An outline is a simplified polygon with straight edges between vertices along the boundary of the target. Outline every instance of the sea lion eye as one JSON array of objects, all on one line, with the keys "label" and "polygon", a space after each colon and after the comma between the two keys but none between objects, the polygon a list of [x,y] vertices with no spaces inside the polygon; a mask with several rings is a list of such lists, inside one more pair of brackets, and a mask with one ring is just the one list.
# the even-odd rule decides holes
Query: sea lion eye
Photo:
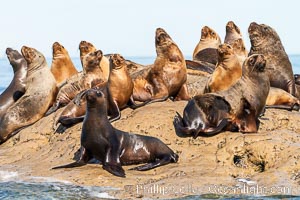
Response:
[{"label": "sea lion eye", "polygon": [[213,32],[210,33],[214,36],[216,34]]}]

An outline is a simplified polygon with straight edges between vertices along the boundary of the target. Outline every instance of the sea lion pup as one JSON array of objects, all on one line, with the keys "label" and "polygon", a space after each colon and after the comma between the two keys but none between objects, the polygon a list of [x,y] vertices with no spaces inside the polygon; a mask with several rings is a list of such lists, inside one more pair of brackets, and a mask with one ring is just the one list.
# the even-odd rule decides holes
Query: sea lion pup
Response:
[{"label": "sea lion pup", "polygon": [[57,95],[56,100],[52,107],[47,111],[46,116],[56,111],[57,109],[66,105],[80,92],[83,90],[91,88],[91,82],[96,79],[100,79],[104,81],[106,80],[103,75],[103,71],[100,69],[99,64],[103,56],[102,52],[103,51],[100,50],[93,52],[86,55],[83,60],[83,64],[84,72],[77,78],[69,82],[61,87]]},{"label": "sea lion pup", "polygon": [[[121,117],[121,110],[129,106],[134,109],[144,105],[148,102],[137,105],[134,101],[132,97],[133,89],[133,83],[131,78],[127,70],[127,63],[125,59],[119,54],[112,54],[110,57],[110,75],[108,80],[108,84],[98,83],[92,83],[93,87],[101,88],[102,87],[108,87],[109,92],[106,92],[108,108],[108,113],[110,122],[117,120]],[[83,120],[85,114],[86,108],[84,105],[87,103],[84,94],[84,92],[79,94],[76,98],[67,105],[59,118],[56,124],[61,123],[59,127],[56,132],[61,133],[68,127]]]},{"label": "sea lion pup", "polygon": [[232,85],[241,77],[242,73],[242,67],[237,57],[234,52],[233,48],[228,44],[221,44],[218,48],[218,63],[215,70],[214,71],[210,77],[205,87],[204,92],[205,93],[207,93],[219,91],[228,89],[231,85]]},{"label": "sea lion pup", "polygon": [[17,101],[25,92],[26,81],[27,71],[27,63],[23,56],[16,50],[10,49],[12,48],[7,48],[6,51],[7,57],[13,69],[14,75],[14,76],[10,84],[0,96],[0,119],[2,115],[6,113],[7,109]]},{"label": "sea lion pup", "polygon": [[81,135],[81,147],[80,158],[76,162],[61,166],[55,167],[52,169],[78,167],[87,164],[93,157],[102,163],[103,169],[116,176],[125,177],[125,172],[121,165],[129,165],[133,164],[148,163],[143,165],[132,168],[131,170],[145,171],[174,162],[178,162],[178,155],[172,151],[169,147],[160,140],[153,137],[134,134],[124,132],[113,127],[110,123],[107,117],[107,102],[106,97],[101,90],[89,89],[86,95],[87,103],[87,112],[83,123]]},{"label": "sea lion pup", "polygon": [[168,34],[161,28],[157,28],[156,31],[155,41],[157,56],[153,66],[147,67],[144,69],[131,75],[134,83],[133,96],[134,100],[143,102],[148,101],[154,102],[159,101],[163,101],[170,97],[174,98],[176,100],[185,100],[190,99],[188,94],[186,82],[187,82],[187,71],[184,57],[182,53],[178,47]]},{"label": "sea lion pup", "polygon": [[183,134],[186,136],[193,136],[195,139],[198,135],[207,136],[215,135],[223,130],[238,131],[245,133],[253,132],[257,132],[258,128],[258,117],[263,111],[270,88],[268,76],[265,72],[266,61],[263,55],[255,54],[245,60],[243,67],[242,77],[232,86],[227,90],[195,96],[187,105],[184,110],[183,119],[178,112],[174,119],[174,126],[177,133]]},{"label": "sea lion pup", "polygon": [[55,98],[57,90],[56,85],[56,81],[50,70],[42,53],[38,52],[36,49],[24,46],[20,49],[27,63],[28,67],[27,73],[25,94],[14,104],[11,106],[3,116],[0,123],[0,143],[4,142],[13,135],[23,128],[34,123],[44,116],[47,110],[52,104]]},{"label": "sea lion pup", "polygon": [[266,108],[273,108],[290,110],[290,111],[294,110],[299,111],[300,101],[299,99],[295,97],[283,90],[279,88],[277,88],[271,87],[266,102]]},{"label": "sea lion pup", "polygon": [[61,44],[57,42],[54,42],[52,47],[53,53],[52,52],[53,55],[51,67],[51,71],[53,74],[57,82],[57,84],[58,86],[64,82],[65,80],[73,75],[78,73],[69,55],[67,50]]},{"label": "sea lion pup", "polygon": [[199,42],[196,46],[193,53],[193,60],[203,61],[206,62],[216,65],[218,60],[218,56],[217,49],[220,44],[221,44],[221,40],[220,37],[214,30],[207,26],[204,26],[201,31],[201,37]]},{"label": "sea lion pup", "polygon": [[251,47],[249,55],[256,54],[263,54],[267,60],[267,64],[266,71],[269,77],[270,81],[270,85],[273,87],[280,88],[295,96],[295,84],[292,67],[289,59],[286,53],[279,37],[275,30],[269,26],[263,24],[259,24],[252,22],[248,29],[251,45]]},{"label": "sea lion pup", "polygon": [[[84,63],[84,57],[88,54],[97,50],[95,46],[89,42],[85,41],[81,41],[79,45],[80,54],[80,58],[82,65],[83,66],[84,66],[83,61]],[[103,76],[105,81],[108,80],[109,74],[109,61],[107,57],[105,56],[103,56],[99,64],[99,66],[102,71]],[[83,71],[85,70],[83,67]]]}]

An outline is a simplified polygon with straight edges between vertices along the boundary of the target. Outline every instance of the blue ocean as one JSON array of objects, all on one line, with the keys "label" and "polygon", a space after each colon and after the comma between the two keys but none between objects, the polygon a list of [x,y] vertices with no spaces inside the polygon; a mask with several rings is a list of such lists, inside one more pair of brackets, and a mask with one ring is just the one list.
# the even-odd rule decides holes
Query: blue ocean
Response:
[{"label": "blue ocean", "polygon": [[[67,183],[56,182],[52,180],[38,182],[32,181],[26,182],[18,180],[18,176],[13,179],[7,179],[7,176],[12,176],[11,172],[6,172],[2,171],[0,166],[0,199],[46,199],[44,200],[53,199],[110,199],[114,197],[108,195],[107,191],[116,190],[116,188],[94,187],[78,186]],[[286,196],[269,197],[239,196],[223,196],[212,194],[206,194],[198,196],[188,196],[180,199],[253,199],[280,199],[284,198],[293,199],[298,199],[298,197]],[[0,61],[0,94],[4,91],[11,81],[13,77],[13,70],[6,58],[2,58]],[[152,64],[156,57],[138,57],[132,56],[125,58],[134,62],[142,64]],[[300,73],[300,55],[288,55],[292,64],[294,74]],[[81,63],[79,58],[72,58],[73,62],[78,70],[78,71],[82,71]],[[47,61],[50,68],[52,58],[48,58]],[[186,59],[191,59],[187,55]]]}]

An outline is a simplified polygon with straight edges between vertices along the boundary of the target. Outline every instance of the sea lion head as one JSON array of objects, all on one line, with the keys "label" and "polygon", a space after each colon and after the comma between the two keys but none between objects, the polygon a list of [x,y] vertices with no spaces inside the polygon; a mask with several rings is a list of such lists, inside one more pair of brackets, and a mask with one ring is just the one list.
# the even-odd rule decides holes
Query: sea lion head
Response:
[{"label": "sea lion head", "polygon": [[236,39],[232,44],[232,48],[233,46],[234,51],[245,51],[246,49],[243,41],[240,37],[239,39]]},{"label": "sea lion head", "polygon": [[248,31],[250,40],[252,47],[256,47],[261,45],[264,44],[264,46],[274,44],[281,40],[280,39],[278,35],[274,29],[267,25],[263,24],[258,24],[254,22],[252,22],[249,26]]},{"label": "sea lion head", "polygon": [[214,30],[207,26],[204,26],[201,31],[201,40],[215,40],[220,42],[221,44],[221,40],[219,36]]},{"label": "sea lion head", "polygon": [[54,42],[52,46],[53,53],[53,57],[63,54],[67,51],[66,50],[64,47],[65,46],[63,46],[59,43],[58,42]]},{"label": "sea lion head", "polygon": [[110,69],[113,70],[117,70],[123,68],[125,65],[125,59],[119,54],[112,54],[110,57]]},{"label": "sea lion head", "polygon": [[172,43],[173,43],[173,42],[171,38],[165,30],[161,28],[157,28],[156,30],[155,43],[156,46],[166,46]]},{"label": "sea lion head", "polygon": [[9,61],[12,66],[14,71],[18,70],[15,68],[22,62],[26,63],[26,60],[25,62],[24,58],[18,51],[11,48],[7,48],[6,51],[7,57]]},{"label": "sea lion head", "polygon": [[255,74],[259,73],[263,73],[265,70],[266,64],[266,60],[264,56],[265,55],[259,54],[254,54],[250,56],[245,60],[245,61],[243,65],[243,75],[248,75],[255,73]]},{"label": "sea lion head", "polygon": [[241,34],[240,30],[233,21],[229,21],[226,26],[226,32],[229,33],[236,33],[240,35]]},{"label": "sea lion head", "polygon": [[232,46],[228,44],[225,43],[220,45],[219,46],[217,50],[218,52],[218,62],[220,62],[224,61],[225,58],[231,55],[234,55],[234,52]]},{"label": "sea lion head", "polygon": [[82,58],[89,53],[93,52],[97,50],[94,46],[94,45],[86,41],[81,41],[79,45],[80,55],[81,59]]},{"label": "sea lion head", "polygon": [[96,69],[100,68],[99,65],[103,56],[103,54],[101,50],[97,50],[97,51],[92,52],[88,54],[85,56],[84,56],[83,60],[83,64],[85,72],[91,72],[95,70]]},{"label": "sea lion head", "polygon": [[25,46],[24,45],[21,49],[22,54],[27,62],[29,64],[27,65],[34,64],[39,64],[45,62],[45,58],[44,55],[35,49],[30,47]]},{"label": "sea lion head", "polygon": [[[86,93],[87,106],[88,110],[92,108],[99,108],[99,106],[101,107],[105,107],[107,103],[106,98],[102,90],[100,89],[89,89]],[[104,111],[106,111],[106,109],[101,110]]]}]

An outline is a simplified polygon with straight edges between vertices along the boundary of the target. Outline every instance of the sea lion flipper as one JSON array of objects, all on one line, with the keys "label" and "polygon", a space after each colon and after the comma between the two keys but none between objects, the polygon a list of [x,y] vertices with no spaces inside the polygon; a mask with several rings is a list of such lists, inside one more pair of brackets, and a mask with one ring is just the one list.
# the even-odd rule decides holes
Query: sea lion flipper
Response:
[{"label": "sea lion flipper", "polygon": [[[221,132],[228,124],[228,119],[225,118],[223,119],[219,122],[217,127],[213,128],[211,128],[207,129],[202,132],[201,133],[205,134],[201,136],[213,136]],[[194,136],[194,140],[199,134],[198,132],[198,134]]]},{"label": "sea lion flipper", "polygon": [[110,116],[109,121],[112,122],[116,121],[116,120],[120,119],[121,115],[120,109],[119,108],[116,102],[114,100],[113,103],[110,104],[109,109]]},{"label": "sea lion flipper", "polygon": [[145,165],[138,166],[133,168],[128,169],[130,170],[145,171],[146,171],[160,166],[168,164],[172,162],[177,162],[178,156],[177,157],[174,161],[174,157],[173,159],[172,155],[165,155],[162,159],[158,159],[154,162],[145,164]]},{"label": "sea lion flipper", "polygon": [[186,82],[185,84],[183,84],[174,100],[176,101],[185,100],[190,100],[191,98],[189,95],[187,87],[187,86]]},{"label": "sea lion flipper", "polygon": [[134,101],[133,96],[131,96],[129,100],[128,105],[131,109],[136,109],[146,105],[150,103],[149,102],[152,100],[148,100],[142,103],[138,104]]},{"label": "sea lion flipper", "polygon": [[291,105],[266,105],[265,108],[269,108],[282,109],[290,111],[295,110],[295,111],[299,111],[299,104],[295,104]]},{"label": "sea lion flipper", "polygon": [[124,177],[125,179],[126,174],[125,176],[125,172],[121,165],[112,165],[107,163],[103,165],[103,169],[104,169],[114,175],[120,177]]},{"label": "sea lion flipper", "polygon": [[57,110],[58,110],[60,106],[60,102],[59,101],[55,101],[57,102],[51,107],[50,108],[46,113],[45,116],[47,116],[51,114]]}]

